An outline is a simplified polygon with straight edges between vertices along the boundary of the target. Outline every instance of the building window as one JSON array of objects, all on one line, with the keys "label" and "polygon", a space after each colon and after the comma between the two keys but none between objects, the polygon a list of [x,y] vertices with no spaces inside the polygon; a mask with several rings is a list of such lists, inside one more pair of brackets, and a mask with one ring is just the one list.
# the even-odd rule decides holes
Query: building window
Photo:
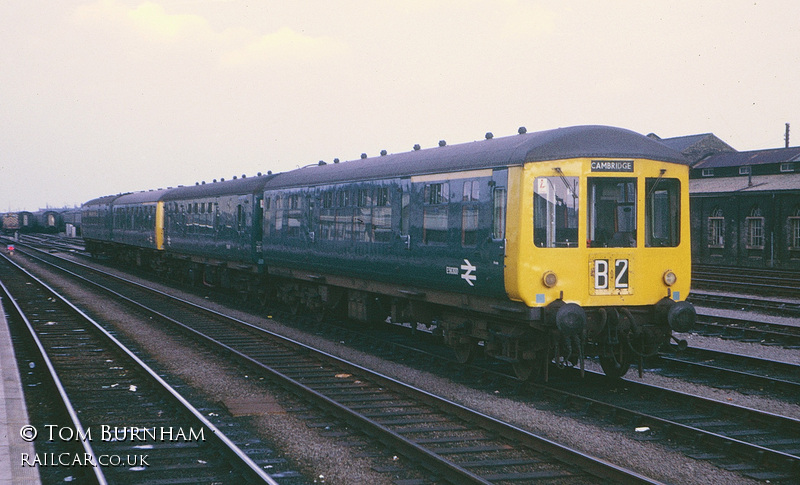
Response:
[{"label": "building window", "polygon": [[751,215],[745,219],[747,234],[747,249],[764,249],[765,244],[764,227],[764,218],[761,211],[758,207],[754,207],[751,211]]},{"label": "building window", "polygon": [[749,166],[741,166],[743,167],[739,167],[739,174],[742,175],[750,175],[751,173],[751,167]]},{"label": "building window", "polygon": [[794,210],[794,215],[789,217],[788,221],[789,250],[800,250],[800,206]]},{"label": "building window", "polygon": [[713,248],[724,248],[725,242],[724,234],[725,222],[722,210],[716,207],[712,212],[712,214],[708,219],[708,247]]},{"label": "building window", "polygon": [[782,163],[780,166],[780,172],[794,172],[794,163],[790,162],[786,163]]},{"label": "building window", "polygon": [[707,169],[702,169],[702,176],[705,177],[712,177],[714,174],[714,169],[712,168],[705,168]]}]

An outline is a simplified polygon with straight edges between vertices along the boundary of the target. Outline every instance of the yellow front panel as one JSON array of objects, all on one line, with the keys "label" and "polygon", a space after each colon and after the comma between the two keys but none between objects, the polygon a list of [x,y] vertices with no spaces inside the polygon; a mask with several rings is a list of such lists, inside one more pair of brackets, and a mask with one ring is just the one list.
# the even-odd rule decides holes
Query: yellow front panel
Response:
[{"label": "yellow front panel", "polygon": [[[630,166],[625,163],[597,164],[607,160],[587,159],[566,160],[530,163],[509,171],[509,196],[505,289],[511,299],[522,301],[529,306],[543,306],[563,296],[564,300],[588,307],[615,305],[651,305],[666,296],[685,301],[690,287],[691,267],[689,215],[688,168],[682,165],[637,159]],[[636,178],[635,204],[636,224],[634,234],[639,236],[628,243],[635,247],[589,247],[587,230],[588,194],[587,177],[595,178],[597,184],[601,178]],[[539,183],[541,189],[546,189],[537,178],[550,177],[553,187],[575,181],[577,200],[577,238],[572,233],[569,240],[556,243],[565,247],[538,247],[534,240],[534,186]],[[680,186],[680,239],[677,247],[645,247],[646,215],[646,179],[656,180],[678,179]],[[677,274],[677,282],[670,288],[664,283],[663,276],[668,270]],[[545,286],[544,275],[552,272],[558,281],[551,287]]]}]

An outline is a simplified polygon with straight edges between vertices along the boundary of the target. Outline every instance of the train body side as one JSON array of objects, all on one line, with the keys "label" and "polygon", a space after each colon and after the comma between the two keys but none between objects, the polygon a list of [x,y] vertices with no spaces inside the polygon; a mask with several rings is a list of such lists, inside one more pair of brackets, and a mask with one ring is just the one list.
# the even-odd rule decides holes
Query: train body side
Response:
[{"label": "train body side", "polygon": [[493,197],[499,179],[501,188],[505,183],[505,169],[495,173],[489,169],[419,176],[327,184],[310,187],[269,190],[265,191],[264,260],[271,272],[283,267],[326,275],[337,275],[394,285],[406,291],[433,289],[473,295],[503,297],[503,240],[493,236]]},{"label": "train body side", "polygon": [[261,254],[263,207],[262,201],[264,184],[272,176],[258,176],[213,183],[176,188],[164,196],[165,209],[164,232],[165,248],[167,256],[188,256],[198,263],[212,263],[244,265],[257,270]]}]

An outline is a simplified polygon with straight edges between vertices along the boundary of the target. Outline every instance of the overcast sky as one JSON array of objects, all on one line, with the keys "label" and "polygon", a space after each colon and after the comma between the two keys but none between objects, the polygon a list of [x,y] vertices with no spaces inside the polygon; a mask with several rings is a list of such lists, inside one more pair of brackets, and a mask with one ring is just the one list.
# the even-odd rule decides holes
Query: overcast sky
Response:
[{"label": "overcast sky", "polygon": [[520,125],[534,131],[581,124],[606,124],[667,137],[712,132],[738,150],[782,147],[786,121],[793,124],[792,146],[800,142],[800,1],[649,1],[421,0],[279,1],[253,0],[0,0],[0,211],[76,205],[97,196],[289,169],[320,161],[408,151],[417,143],[430,148],[443,139],[451,144],[481,139],[488,130],[498,136],[513,135]]}]

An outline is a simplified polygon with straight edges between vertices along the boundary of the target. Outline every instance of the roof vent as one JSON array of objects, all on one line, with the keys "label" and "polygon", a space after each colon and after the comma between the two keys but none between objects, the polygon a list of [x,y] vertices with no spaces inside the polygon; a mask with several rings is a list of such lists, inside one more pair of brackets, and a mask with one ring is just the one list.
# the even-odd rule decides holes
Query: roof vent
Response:
[{"label": "roof vent", "polygon": [[380,155],[382,156],[386,156],[387,154],[387,150],[383,149],[382,151],[381,149]]},{"label": "roof vent", "polygon": [[440,146],[438,147],[442,147],[446,146],[446,141],[444,140],[440,140],[438,144]]},{"label": "roof vent", "polygon": [[523,126],[520,126],[518,130],[518,134],[523,134],[527,133],[527,129]]},{"label": "roof vent", "polygon": [[333,163],[336,164],[340,163],[340,159],[338,158],[334,158]]},{"label": "roof vent", "polygon": [[319,160],[318,165],[321,166],[326,165],[326,162],[322,161],[324,160]]},{"label": "roof vent", "polygon": [[491,132],[487,132],[485,135],[485,139],[487,139],[488,140],[493,138],[493,133]]},{"label": "roof vent", "polygon": [[198,186],[200,185],[199,182],[196,182],[195,185]]},{"label": "roof vent", "polygon": [[362,153],[361,155],[361,159],[365,159],[367,158],[367,154],[366,153]]},{"label": "roof vent", "polygon": [[419,144],[415,144],[413,148],[415,151],[419,151],[421,148]]},{"label": "roof vent", "polygon": [[262,176],[262,172],[258,171],[260,172],[257,172],[257,176],[260,177]]},{"label": "roof vent", "polygon": [[203,181],[202,180],[201,185],[205,185],[205,183],[207,182]]},{"label": "roof vent", "polygon": [[242,174],[242,178],[244,179],[247,178],[246,174]]},{"label": "roof vent", "polygon": [[223,178],[221,178],[220,181],[223,182],[226,180]]},{"label": "roof vent", "polygon": [[217,183],[217,179],[213,179],[212,183]]},{"label": "roof vent", "polygon": [[273,174],[272,173],[272,171],[270,170],[266,173],[269,175]]},{"label": "roof vent", "polygon": [[233,178],[233,180],[236,180],[237,178],[238,177],[234,175]]}]

